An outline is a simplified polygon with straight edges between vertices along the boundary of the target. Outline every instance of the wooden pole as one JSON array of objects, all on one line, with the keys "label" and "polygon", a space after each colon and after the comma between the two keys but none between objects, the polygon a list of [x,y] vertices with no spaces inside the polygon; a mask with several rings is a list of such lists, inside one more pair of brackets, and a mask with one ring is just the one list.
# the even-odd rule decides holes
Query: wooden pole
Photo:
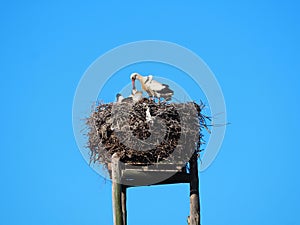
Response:
[{"label": "wooden pole", "polygon": [[126,190],[127,192],[127,187],[125,185],[121,185],[121,197],[122,211],[123,225],[127,225],[127,211],[126,202],[127,194]]},{"label": "wooden pole", "polygon": [[190,189],[190,215],[189,219],[190,225],[200,225],[200,209],[199,190],[199,184],[198,169],[197,158],[197,154],[194,154],[191,159],[190,162],[190,172],[191,176]]},{"label": "wooden pole", "polygon": [[120,163],[118,155],[115,152],[112,157],[112,191],[113,207],[113,211],[114,225],[125,225],[123,222],[122,208],[121,197],[122,188],[120,182]]}]

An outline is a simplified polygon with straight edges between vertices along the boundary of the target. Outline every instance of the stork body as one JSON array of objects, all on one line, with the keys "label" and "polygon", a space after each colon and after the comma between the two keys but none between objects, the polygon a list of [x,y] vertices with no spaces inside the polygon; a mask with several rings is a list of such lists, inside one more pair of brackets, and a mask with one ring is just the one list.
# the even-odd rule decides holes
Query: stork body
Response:
[{"label": "stork body", "polygon": [[153,80],[153,76],[152,75],[146,76],[141,76],[141,75],[137,73],[133,73],[130,77],[132,81],[133,87],[135,87],[135,83],[134,83],[136,79],[140,81],[143,90],[144,90],[148,93],[149,97],[154,97],[159,98],[157,99],[164,98],[166,101],[171,100],[171,99],[174,93],[174,91],[170,89],[168,85],[167,84],[163,84],[155,80]]}]

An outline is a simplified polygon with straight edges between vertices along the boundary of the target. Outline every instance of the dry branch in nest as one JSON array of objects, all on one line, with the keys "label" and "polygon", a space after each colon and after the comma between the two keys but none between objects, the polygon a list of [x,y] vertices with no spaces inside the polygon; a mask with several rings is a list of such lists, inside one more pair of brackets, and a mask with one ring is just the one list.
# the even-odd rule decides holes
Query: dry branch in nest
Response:
[{"label": "dry branch in nest", "polygon": [[145,164],[147,165],[163,161],[172,162],[188,162],[193,153],[200,151],[200,146],[202,138],[202,129],[207,128],[206,123],[207,117],[201,114],[204,105],[193,102],[183,103],[157,103],[151,100],[145,98],[136,103],[130,102],[101,104],[97,105],[86,122],[89,129],[88,136],[88,147],[90,150],[90,157],[91,163],[100,163],[105,166],[111,162],[111,157],[114,153],[118,153],[122,162],[137,164]]}]

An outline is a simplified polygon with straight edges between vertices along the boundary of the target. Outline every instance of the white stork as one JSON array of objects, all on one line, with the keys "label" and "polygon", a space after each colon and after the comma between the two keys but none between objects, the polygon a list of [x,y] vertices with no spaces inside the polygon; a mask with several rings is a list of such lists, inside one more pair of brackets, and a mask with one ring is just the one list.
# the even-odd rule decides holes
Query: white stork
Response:
[{"label": "white stork", "polygon": [[132,90],[131,95],[128,97],[132,97],[133,101],[136,102],[140,101],[143,97],[143,92],[141,91],[136,91],[138,90],[134,87]]},{"label": "white stork", "polygon": [[155,80],[153,80],[153,76],[151,75],[144,77],[137,73],[132,73],[130,77],[130,78],[132,81],[133,88],[135,88],[135,81],[136,79],[140,81],[143,90],[144,90],[148,93],[149,97],[154,97],[159,98],[157,99],[164,98],[166,101],[171,100],[171,99],[174,93],[174,91],[170,89],[168,85],[167,84],[163,84]]},{"label": "white stork", "polygon": [[116,101],[117,103],[126,102],[137,102],[143,98],[142,94],[144,94],[140,91],[136,91],[138,90],[134,87],[132,90],[131,95],[126,98],[124,98],[119,92],[116,96]]},{"label": "white stork", "polygon": [[124,98],[119,92],[116,96],[116,101],[117,103],[121,103],[124,99]]}]

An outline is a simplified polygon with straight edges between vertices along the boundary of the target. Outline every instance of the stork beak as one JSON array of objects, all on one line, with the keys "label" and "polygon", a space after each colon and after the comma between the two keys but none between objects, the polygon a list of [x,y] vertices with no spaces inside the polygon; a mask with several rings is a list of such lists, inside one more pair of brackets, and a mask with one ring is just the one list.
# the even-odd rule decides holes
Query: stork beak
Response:
[{"label": "stork beak", "polygon": [[134,90],[135,88],[135,79],[132,79],[132,86]]}]

